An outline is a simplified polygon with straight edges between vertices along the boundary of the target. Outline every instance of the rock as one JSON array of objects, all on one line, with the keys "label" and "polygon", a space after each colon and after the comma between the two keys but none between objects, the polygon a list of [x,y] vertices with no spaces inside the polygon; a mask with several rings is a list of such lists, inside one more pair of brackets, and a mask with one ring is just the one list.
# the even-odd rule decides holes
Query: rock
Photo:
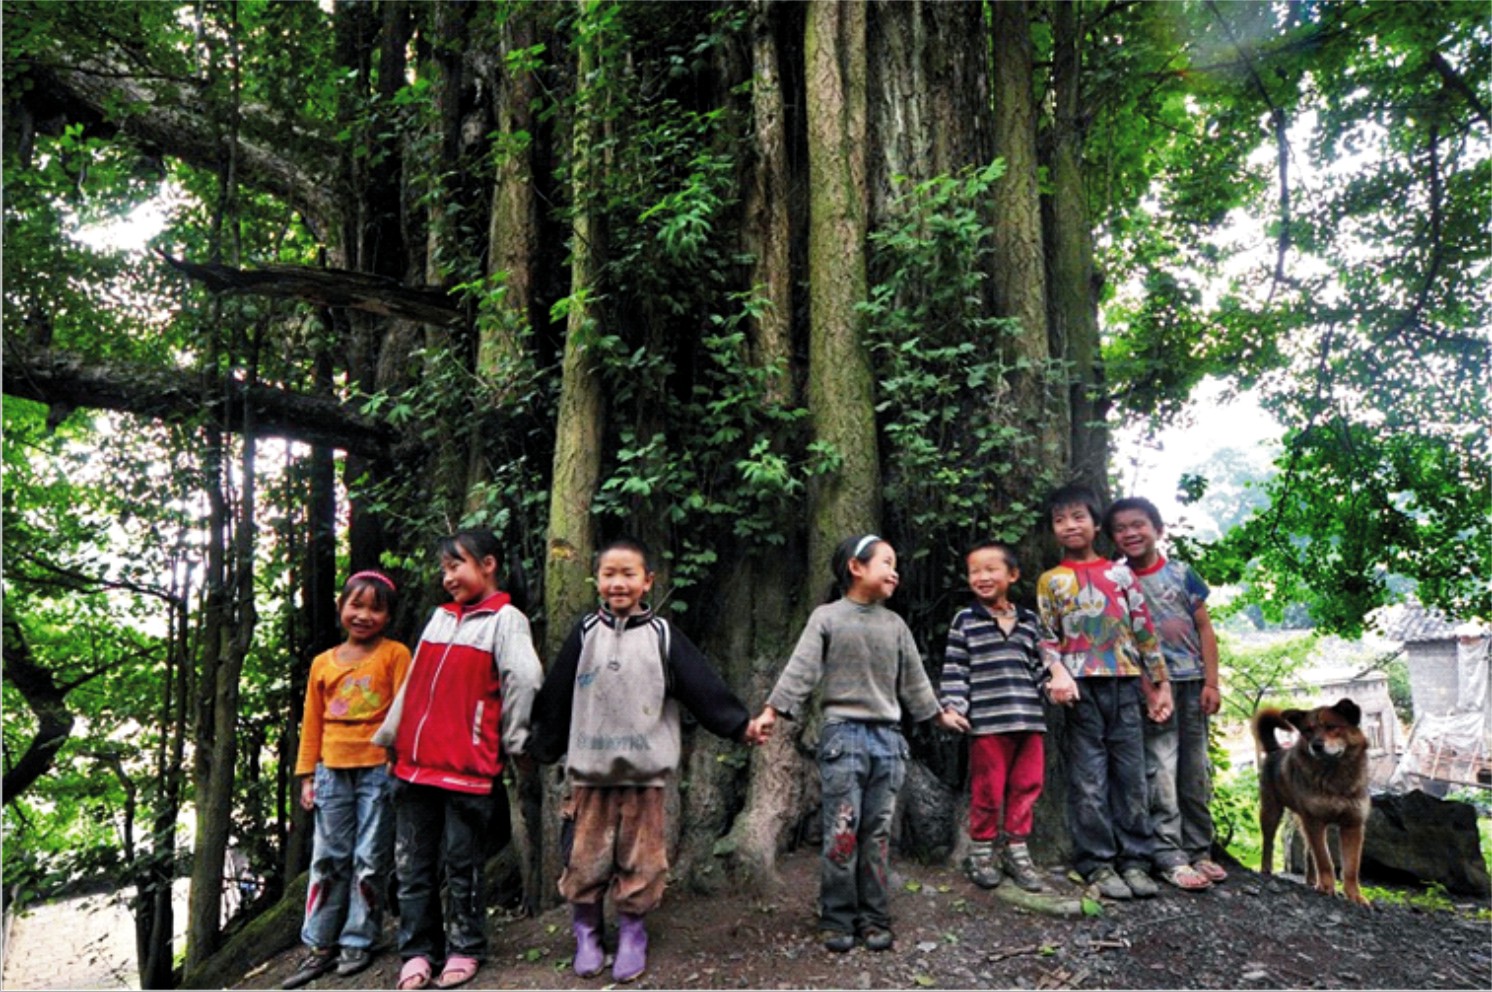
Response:
[{"label": "rock", "polygon": [[902,855],[919,859],[927,863],[937,863],[947,858],[954,845],[955,837],[962,827],[957,822],[957,795],[920,762],[907,762],[907,773],[900,793],[893,825],[893,836]]},{"label": "rock", "polygon": [[[1476,811],[1470,804],[1441,800],[1418,790],[1403,794],[1380,794],[1372,797],[1372,809],[1366,831],[1361,870],[1362,881],[1366,884],[1425,886],[1438,883],[1451,893],[1486,898],[1492,895],[1492,886],[1480,848]],[[1304,875],[1306,861],[1304,840],[1291,817],[1284,846],[1287,870]],[[1328,830],[1328,845],[1340,880],[1341,862],[1339,835],[1334,828]]]}]

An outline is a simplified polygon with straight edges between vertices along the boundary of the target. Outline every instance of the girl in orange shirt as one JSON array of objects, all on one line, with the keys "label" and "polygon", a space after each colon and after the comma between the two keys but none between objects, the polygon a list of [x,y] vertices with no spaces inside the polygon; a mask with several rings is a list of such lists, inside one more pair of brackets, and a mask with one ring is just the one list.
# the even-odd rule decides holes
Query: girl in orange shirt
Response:
[{"label": "girl in orange shirt", "polygon": [[363,571],[350,576],[338,601],[339,618],[348,640],[314,659],[307,685],[301,742],[295,774],[301,778],[301,806],[314,812],[313,853],[302,938],[309,954],[282,987],[297,988],[334,969],[344,977],[366,969],[379,936],[391,863],[393,821],[385,750],[370,740],[385,718],[411,663],[408,648],[383,636],[397,595],[393,581],[378,571]]}]

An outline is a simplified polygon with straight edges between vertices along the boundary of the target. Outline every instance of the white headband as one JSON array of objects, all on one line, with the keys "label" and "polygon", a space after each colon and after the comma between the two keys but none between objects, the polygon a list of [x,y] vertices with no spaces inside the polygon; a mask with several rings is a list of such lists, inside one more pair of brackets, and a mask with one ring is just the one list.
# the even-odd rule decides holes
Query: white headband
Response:
[{"label": "white headband", "polygon": [[851,557],[857,559],[871,545],[881,540],[877,535],[872,534],[868,534],[857,543]]}]

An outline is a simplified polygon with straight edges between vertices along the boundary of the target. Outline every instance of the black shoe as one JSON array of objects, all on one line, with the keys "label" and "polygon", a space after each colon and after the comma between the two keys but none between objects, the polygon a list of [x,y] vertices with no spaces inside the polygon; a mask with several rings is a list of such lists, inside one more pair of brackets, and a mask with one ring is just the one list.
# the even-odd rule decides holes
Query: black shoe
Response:
[{"label": "black shoe", "polygon": [[284,990],[298,988],[331,971],[338,967],[338,951],[334,948],[312,948],[298,966],[296,971],[284,980],[281,986]]},{"label": "black shoe", "polygon": [[865,947],[872,951],[885,951],[892,948],[894,940],[891,930],[875,927],[867,927],[864,931],[862,936]]},{"label": "black shoe", "polygon": [[348,976],[359,973],[369,966],[373,957],[369,948],[345,947],[341,950],[336,970],[338,976]]},{"label": "black shoe", "polygon": [[855,946],[855,938],[853,934],[839,931],[827,931],[823,931],[823,946],[828,950],[835,953],[844,953],[850,951]]}]

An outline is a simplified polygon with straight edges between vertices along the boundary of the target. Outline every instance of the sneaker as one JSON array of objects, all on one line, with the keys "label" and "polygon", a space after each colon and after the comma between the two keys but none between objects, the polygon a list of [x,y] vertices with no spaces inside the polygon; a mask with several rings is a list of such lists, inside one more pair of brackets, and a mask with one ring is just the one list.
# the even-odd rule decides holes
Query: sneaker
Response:
[{"label": "sneaker", "polygon": [[853,934],[840,931],[824,930],[822,934],[822,944],[828,950],[835,953],[845,953],[854,948],[855,938]]},{"label": "sneaker", "polygon": [[971,845],[969,854],[964,863],[965,874],[976,885],[985,889],[992,889],[998,886],[1002,879],[1000,867],[995,861],[992,843],[988,841],[980,842],[976,841]]},{"label": "sneaker", "polygon": [[1214,884],[1221,883],[1227,879],[1228,873],[1221,865],[1208,858],[1204,858],[1191,865],[1195,870]]},{"label": "sneaker", "polygon": [[1030,857],[1026,844],[1012,845],[1007,847],[1002,860],[1002,867],[1004,872],[1017,887],[1029,892],[1040,892],[1047,891],[1047,887]]},{"label": "sneaker", "polygon": [[359,973],[368,967],[372,960],[372,954],[369,948],[349,947],[342,947],[336,969],[337,976],[348,976]]},{"label": "sneaker", "polygon": [[1122,882],[1128,886],[1135,898],[1150,898],[1156,896],[1159,890],[1155,882],[1145,870],[1140,868],[1130,868],[1121,873]]},{"label": "sneaker", "polygon": [[284,980],[281,987],[285,989],[294,989],[303,986],[338,967],[338,951],[334,948],[312,948],[298,965],[297,970]]},{"label": "sneaker", "polygon": [[1109,865],[1104,865],[1097,869],[1089,875],[1087,880],[1089,884],[1096,888],[1101,896],[1115,900],[1130,900],[1134,894],[1130,888]]},{"label": "sneaker", "polygon": [[868,926],[863,932],[862,937],[865,947],[872,951],[886,951],[890,949],[895,941],[891,930],[873,926]]},{"label": "sneaker", "polygon": [[1187,864],[1183,863],[1176,865],[1164,867],[1159,870],[1160,877],[1173,886],[1184,891],[1203,891],[1211,888],[1212,882],[1203,874]]}]

